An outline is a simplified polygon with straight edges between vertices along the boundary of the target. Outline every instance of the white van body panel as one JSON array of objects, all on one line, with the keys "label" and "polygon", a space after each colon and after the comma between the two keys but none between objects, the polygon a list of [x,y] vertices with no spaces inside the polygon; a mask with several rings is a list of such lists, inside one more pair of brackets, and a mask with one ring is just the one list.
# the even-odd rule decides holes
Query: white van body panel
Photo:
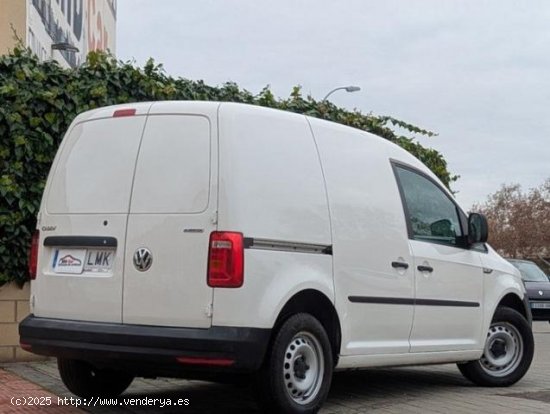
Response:
[{"label": "white van body panel", "polygon": [[[70,126],[54,162],[45,191],[41,208],[39,227],[41,231],[38,267],[40,276],[31,284],[32,312],[37,316],[107,322],[122,322],[121,300],[124,269],[124,242],[134,167],[147,112],[151,103],[134,105],[137,116],[113,119],[113,113],[117,107],[104,108],[79,115]],[[43,246],[46,237],[67,235],[108,236],[118,239],[112,270],[108,273],[54,274],[52,260],[55,256],[56,247]],[[89,157],[88,152],[99,148],[99,152],[105,150],[105,157]]]},{"label": "white van body panel", "polygon": [[[38,261],[38,270],[39,276],[31,284],[31,313],[39,317],[70,319],[103,322],[121,322],[122,279],[124,263],[118,249],[114,266],[111,273],[107,275],[84,274],[80,275],[57,275],[53,273],[52,268],[53,248],[43,246],[40,250]],[[90,236],[104,236],[104,231],[102,223],[108,217],[110,229],[119,229],[111,232],[115,237],[123,234],[121,230],[126,228],[127,215],[98,215],[90,226],[90,216],[78,215],[59,217],[54,217],[42,212],[41,228],[56,228],[52,231],[41,232],[39,242],[42,247],[46,237],[57,234],[68,234],[74,229],[80,233],[80,229],[87,229],[86,234]]]},{"label": "white van body panel", "polygon": [[[45,206],[45,214],[92,214],[103,213],[126,214],[128,210],[136,158],[146,118],[142,115],[122,118],[98,118],[73,124],[62,150],[60,163],[56,166],[47,196],[47,202]],[[104,153],[105,159],[98,157],[90,157],[91,152],[104,147],[109,149]]]},{"label": "white van body panel", "polygon": [[484,273],[483,283],[484,287],[484,308],[485,316],[483,319],[482,333],[486,333],[489,328],[492,316],[501,300],[508,295],[512,294],[522,298],[526,293],[525,286],[522,281],[520,271],[509,262],[501,257],[491,246],[487,244],[487,254],[481,254],[482,267],[491,273]]},{"label": "white van body panel", "polygon": [[483,301],[483,274],[479,252],[460,248],[414,240],[410,240],[414,258],[415,267],[419,265],[430,266],[434,268],[433,273],[421,272],[417,271],[415,287],[416,297],[429,300],[437,300],[442,299],[459,303],[470,304],[473,306],[415,306],[414,320],[410,338],[411,352],[422,352],[468,350],[478,350],[483,348],[482,333],[483,309],[481,305]]},{"label": "white van body panel", "polygon": [[[205,328],[211,326],[212,289],[206,283],[208,245],[210,233],[216,229],[215,217],[217,209],[217,181],[212,177],[217,177],[217,111],[219,104],[205,103],[199,104],[167,102],[158,102],[151,107],[144,133],[136,166],[127,234],[126,262],[130,264],[126,269],[124,280],[122,317],[123,323],[165,326],[179,326]],[[133,257],[138,248],[148,248],[153,257],[153,264],[148,271],[142,272],[132,265]]]},{"label": "white van body panel", "polygon": [[[409,340],[411,353],[471,350],[478,351],[482,349],[485,341],[482,330],[484,313],[483,300],[484,293],[482,264],[479,251],[423,241],[410,238],[409,243],[415,271],[415,295],[416,301],[413,324]],[[432,172],[417,159],[398,145],[389,144],[388,149],[390,159],[398,161],[406,165],[413,167],[439,184],[438,188],[457,204],[452,195]],[[419,300],[436,302],[440,301],[448,303],[428,306],[418,304]],[[418,270],[418,266],[428,266],[434,268],[433,272],[423,272]],[[452,306],[448,306],[449,302],[455,302]]]},{"label": "white van body panel", "polygon": [[214,314],[212,323],[216,326],[249,326],[261,328],[272,328],[281,311],[288,301],[295,295],[306,290],[314,290],[323,294],[334,303],[334,289],[332,275],[332,263],[331,256],[325,255],[270,251],[247,249],[245,253],[245,282],[240,289],[214,289]]},{"label": "white van body panel", "polygon": [[475,350],[473,351],[452,351],[426,352],[394,354],[360,355],[340,356],[338,363],[334,370],[340,371],[354,369],[381,367],[406,366],[429,364],[441,364],[461,362],[465,362],[479,359],[482,355],[483,350]]},{"label": "white van body panel", "polygon": [[241,231],[247,237],[316,244],[331,244],[330,222],[325,189],[321,168],[312,134],[305,116],[255,106],[225,103],[220,106],[219,119],[220,127],[219,230]]},{"label": "white van body panel", "polygon": [[[332,245],[328,205],[322,171],[311,130],[304,116],[253,106],[225,103],[220,106],[219,117],[220,132],[219,219],[219,230],[240,231],[246,237],[277,242],[290,245],[297,244]],[[271,251],[252,248],[245,250],[245,284],[239,289],[214,289],[214,325],[272,327],[282,308],[293,295],[303,290],[314,289],[324,294],[332,301],[334,296],[334,288],[332,278],[332,256],[324,254]]]},{"label": "white van body panel", "polygon": [[412,262],[406,231],[406,226],[398,191],[390,164],[386,154],[388,143],[379,137],[344,126],[315,119],[308,118],[317,142],[326,180],[332,220],[334,261],[334,275],[336,295],[336,309],[342,320],[342,355],[408,352],[414,307],[409,304],[398,305],[374,303],[352,302],[352,297],[376,298],[395,297],[414,300],[414,270],[411,265],[407,270],[391,268],[392,261]]}]

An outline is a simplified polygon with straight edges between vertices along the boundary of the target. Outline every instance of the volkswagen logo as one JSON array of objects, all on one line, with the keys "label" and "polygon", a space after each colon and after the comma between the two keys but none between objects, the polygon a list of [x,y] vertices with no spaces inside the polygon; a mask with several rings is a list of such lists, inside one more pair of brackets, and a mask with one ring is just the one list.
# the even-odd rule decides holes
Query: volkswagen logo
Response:
[{"label": "volkswagen logo", "polygon": [[134,265],[137,270],[142,272],[146,271],[151,267],[153,259],[151,252],[146,248],[143,247],[136,250],[134,254],[133,259]]},{"label": "volkswagen logo", "polygon": [[538,292],[541,297],[543,295],[543,291],[539,290]]}]

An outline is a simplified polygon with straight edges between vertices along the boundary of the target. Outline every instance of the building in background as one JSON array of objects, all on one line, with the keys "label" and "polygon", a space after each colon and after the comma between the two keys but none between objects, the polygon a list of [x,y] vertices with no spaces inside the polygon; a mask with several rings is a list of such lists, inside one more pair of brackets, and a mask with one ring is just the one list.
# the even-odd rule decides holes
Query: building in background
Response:
[{"label": "building in background", "polygon": [[66,67],[75,67],[84,61],[88,52],[94,50],[109,50],[112,54],[116,54],[116,0],[0,0],[0,54],[6,53],[16,45],[19,40],[28,47],[42,60],[54,59]]}]

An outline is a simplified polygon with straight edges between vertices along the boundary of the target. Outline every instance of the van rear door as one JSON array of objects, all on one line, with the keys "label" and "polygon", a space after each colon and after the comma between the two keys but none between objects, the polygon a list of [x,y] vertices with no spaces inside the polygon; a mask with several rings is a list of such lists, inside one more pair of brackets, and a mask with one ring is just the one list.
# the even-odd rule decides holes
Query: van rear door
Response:
[{"label": "van rear door", "polygon": [[125,237],[133,176],[139,145],[150,104],[133,104],[132,109],[116,113],[117,107],[104,108],[80,115],[71,127],[62,144],[51,171],[41,209],[39,228],[41,233],[37,277],[32,284],[32,295],[33,311],[36,316],[102,322],[122,322],[121,308]]},{"label": "van rear door", "polygon": [[211,311],[213,290],[207,284],[207,257],[210,232],[216,229],[217,189],[217,104],[212,103],[158,102],[151,107],[137,161],[128,225],[123,294],[123,322],[133,324],[190,327],[209,327],[211,323]]}]

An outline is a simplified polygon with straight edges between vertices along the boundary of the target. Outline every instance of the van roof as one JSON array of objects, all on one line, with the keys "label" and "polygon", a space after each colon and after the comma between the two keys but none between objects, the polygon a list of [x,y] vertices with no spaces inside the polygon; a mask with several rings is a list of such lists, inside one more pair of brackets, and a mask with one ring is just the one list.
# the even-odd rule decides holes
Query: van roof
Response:
[{"label": "van roof", "polygon": [[[113,117],[119,111],[136,109],[131,115],[146,115],[152,113],[160,114],[163,113],[177,113],[181,111],[183,113],[191,108],[195,109],[199,113],[202,111],[212,113],[216,111],[222,105],[230,105],[239,108],[248,113],[255,111],[261,112],[268,111],[279,114],[284,117],[295,116],[302,116],[309,120],[310,123],[318,123],[336,129],[345,130],[351,133],[357,134],[361,134],[372,139],[378,140],[386,145],[390,153],[404,158],[410,161],[414,165],[419,167],[424,165],[417,160],[414,156],[404,149],[396,144],[384,138],[366,131],[335,122],[297,113],[262,106],[243,103],[216,101],[156,101],[127,103],[103,107],[84,112],[78,115],[74,122],[81,122],[96,119]],[[427,173],[431,173],[426,167]]]},{"label": "van roof", "polygon": [[284,116],[303,116],[311,120],[338,126],[345,129],[366,134],[389,143],[390,141],[379,136],[360,129],[340,124],[336,122],[279,109],[250,104],[244,103],[217,101],[180,101],[160,101],[134,102],[107,106],[94,109],[81,113],[77,117],[75,121],[79,122],[102,118],[109,118],[114,116],[119,111],[136,109],[131,115],[145,115],[149,114],[153,106],[161,103],[164,109],[171,106],[176,109],[184,103],[187,107],[195,106],[203,108],[216,109],[221,105],[233,105],[237,107],[241,107],[248,112],[252,110],[277,112]]}]

